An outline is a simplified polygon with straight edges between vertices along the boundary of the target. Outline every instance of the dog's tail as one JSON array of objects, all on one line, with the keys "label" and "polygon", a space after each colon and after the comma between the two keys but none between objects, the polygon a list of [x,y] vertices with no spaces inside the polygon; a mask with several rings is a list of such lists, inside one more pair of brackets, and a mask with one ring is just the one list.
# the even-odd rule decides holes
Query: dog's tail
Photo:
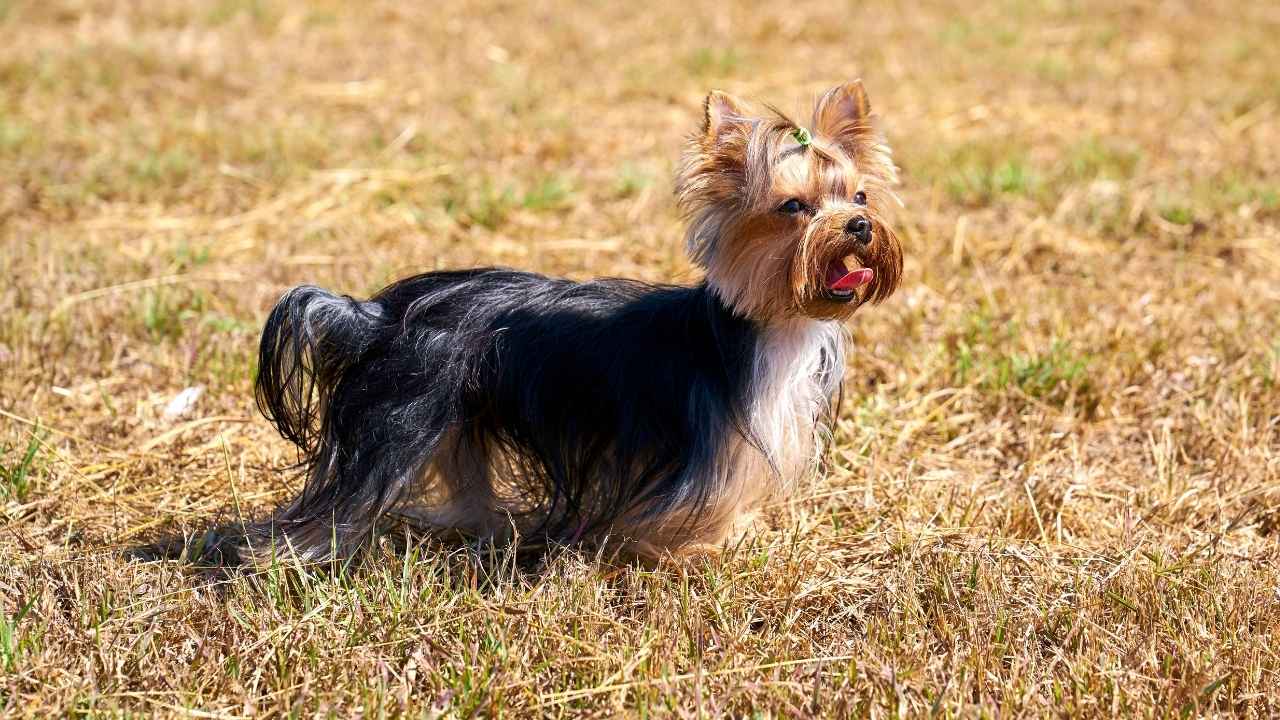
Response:
[{"label": "dog's tail", "polygon": [[360,302],[348,296],[340,296],[315,286],[300,286],[289,291],[279,300],[266,321],[259,349],[259,365],[255,391],[258,408],[276,427],[282,436],[296,444],[308,461],[314,461],[320,448],[328,408],[332,394],[345,372],[361,359],[378,338],[384,324],[382,307],[374,302]]},{"label": "dog's tail", "polygon": [[[361,470],[370,454],[339,427],[349,410],[343,397],[360,392],[343,389],[362,384],[351,382],[375,347],[395,332],[395,323],[387,318],[386,307],[375,301],[363,302],[313,286],[300,286],[289,291],[279,300],[266,321],[261,339],[255,393],[258,407],[284,437],[299,447],[299,466],[306,467],[306,486],[301,494],[268,519],[245,527],[239,539],[228,536],[224,542],[235,542],[238,555],[257,563],[280,554],[311,561],[349,554],[388,500],[389,487],[369,487]],[[368,493],[374,492],[377,502],[371,502]]]}]

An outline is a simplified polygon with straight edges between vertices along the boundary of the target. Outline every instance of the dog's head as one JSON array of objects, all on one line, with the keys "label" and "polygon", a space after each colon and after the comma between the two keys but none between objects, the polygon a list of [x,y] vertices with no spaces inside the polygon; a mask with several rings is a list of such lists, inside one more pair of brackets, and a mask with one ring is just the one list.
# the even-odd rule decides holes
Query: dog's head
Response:
[{"label": "dog's head", "polygon": [[689,140],[677,180],[677,201],[690,222],[687,238],[691,258],[706,270],[708,281],[726,304],[745,316],[767,323],[795,317],[846,319],[865,303],[878,303],[896,291],[902,269],[902,249],[885,213],[898,201],[891,189],[898,179],[888,147],[875,127],[866,94],[859,81],[832,88],[817,101],[808,128],[792,122],[776,111],[754,116],[739,99],[714,91],[706,98],[704,125]]}]

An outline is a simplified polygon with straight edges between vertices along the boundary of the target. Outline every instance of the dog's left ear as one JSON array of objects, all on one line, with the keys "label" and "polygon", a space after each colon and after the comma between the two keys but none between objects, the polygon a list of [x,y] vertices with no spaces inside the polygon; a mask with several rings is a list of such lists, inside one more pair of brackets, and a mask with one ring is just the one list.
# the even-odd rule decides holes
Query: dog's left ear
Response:
[{"label": "dog's left ear", "polygon": [[870,104],[865,90],[860,79],[832,88],[821,97],[815,106],[812,125],[817,133],[841,145],[855,157],[867,144],[877,142],[878,135],[873,125]]}]

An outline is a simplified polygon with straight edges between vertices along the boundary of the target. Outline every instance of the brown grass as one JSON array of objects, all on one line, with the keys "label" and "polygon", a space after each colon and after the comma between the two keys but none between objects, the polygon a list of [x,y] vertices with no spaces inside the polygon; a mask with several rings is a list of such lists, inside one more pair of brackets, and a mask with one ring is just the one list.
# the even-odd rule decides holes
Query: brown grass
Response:
[{"label": "brown grass", "polygon": [[[1280,5],[1269,3],[944,2],[749,6],[652,0],[639,5],[476,2],[342,4],[283,0],[156,1],[0,0],[0,707],[6,715],[333,716],[829,715],[1278,715],[1280,704]],[[896,298],[856,318],[846,398],[830,472],[771,510],[770,527],[710,561],[617,568],[568,552],[530,570],[500,551],[477,552],[419,541],[336,577],[295,567],[212,579],[178,563],[135,563],[119,553],[138,541],[264,510],[288,494],[290,450],[255,413],[250,394],[257,329],[269,305],[287,285],[309,281],[362,295],[411,270],[496,263],[582,278],[602,274],[688,281],[669,184],[679,145],[711,86],[798,109],[824,87],[863,76],[904,172],[906,278]],[[185,386],[207,388],[189,415],[165,420],[164,405]]]}]

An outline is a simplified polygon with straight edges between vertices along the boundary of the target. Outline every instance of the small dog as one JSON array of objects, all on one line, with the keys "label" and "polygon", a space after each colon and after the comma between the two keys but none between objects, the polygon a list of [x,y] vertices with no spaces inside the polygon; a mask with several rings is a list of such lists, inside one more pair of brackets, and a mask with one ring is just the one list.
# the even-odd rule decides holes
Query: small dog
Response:
[{"label": "small dog", "polygon": [[759,117],[726,93],[708,95],[701,129],[689,138],[676,181],[676,199],[688,222],[687,248],[706,278],[690,288],[607,278],[580,283],[501,268],[431,272],[398,281],[364,302],[306,285],[291,290],[277,303],[264,326],[256,391],[260,410],[301,452],[308,475],[303,493],[242,539],[255,556],[278,540],[303,560],[349,555],[366,539],[380,516],[391,511],[480,537],[605,544],[646,556],[718,546],[745,513],[816,466],[838,401],[845,363],[841,325],[862,305],[881,302],[896,290],[902,270],[902,249],[884,213],[895,202],[896,170],[859,81],[827,91],[816,104],[808,130],[773,109]]}]

